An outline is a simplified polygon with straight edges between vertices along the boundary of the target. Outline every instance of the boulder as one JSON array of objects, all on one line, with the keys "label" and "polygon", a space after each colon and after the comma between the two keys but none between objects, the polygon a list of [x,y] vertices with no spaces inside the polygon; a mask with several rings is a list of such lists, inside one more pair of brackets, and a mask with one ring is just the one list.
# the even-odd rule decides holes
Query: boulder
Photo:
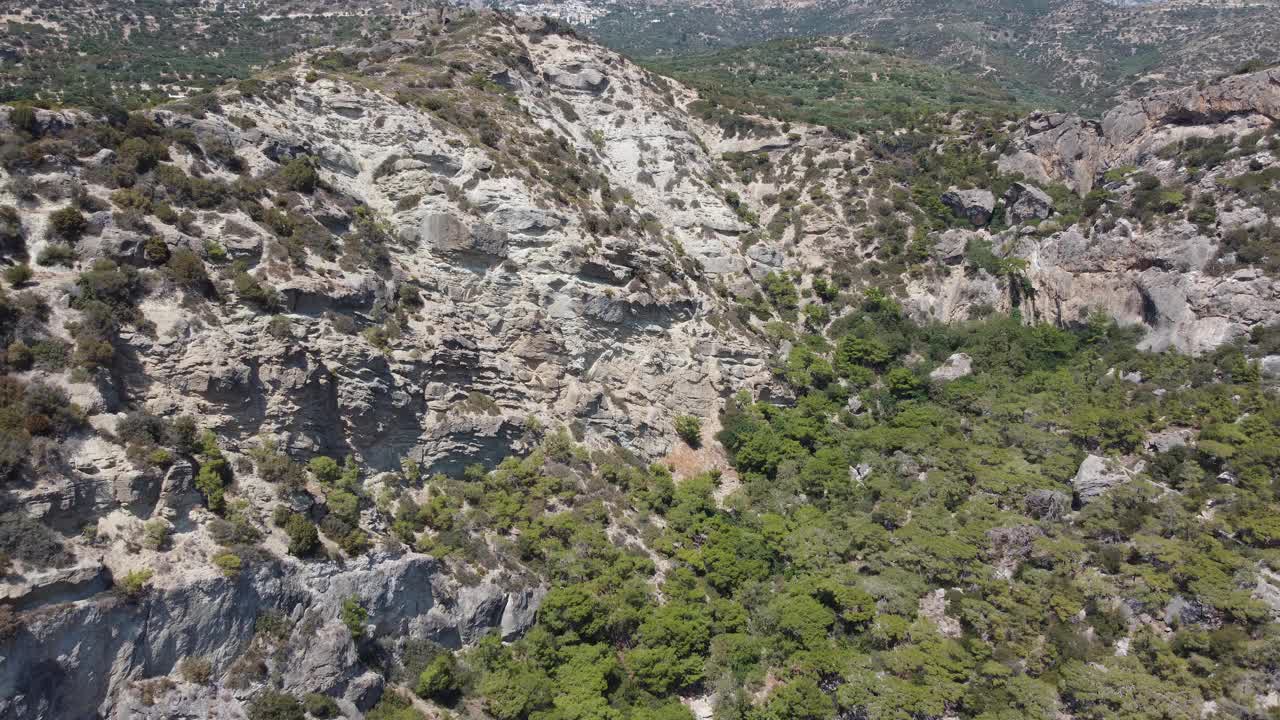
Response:
[{"label": "boulder", "polygon": [[550,67],[544,71],[544,76],[549,82],[568,89],[596,93],[602,92],[607,86],[608,80],[605,74],[596,66],[573,63],[565,66]]},{"label": "boulder", "polygon": [[939,382],[946,382],[958,379],[972,374],[972,360],[970,356],[964,353],[955,353],[947,358],[945,362],[929,374],[930,379]]},{"label": "boulder", "polygon": [[949,265],[959,264],[963,259],[971,236],[975,234],[971,231],[959,229],[950,229],[937,236],[934,242],[934,254],[941,261]]},{"label": "boulder", "polygon": [[1107,492],[1111,488],[1128,481],[1132,476],[1131,472],[1115,459],[1089,454],[1081,464],[1072,482],[1074,493],[1081,504],[1086,504]]},{"label": "boulder", "polygon": [[1003,197],[1006,207],[1006,219],[1009,225],[1021,224],[1030,220],[1047,218],[1053,211],[1054,204],[1052,198],[1037,186],[1015,181],[1009,188]]},{"label": "boulder", "polygon": [[979,189],[960,190],[953,188],[941,195],[941,202],[951,209],[956,216],[967,219],[976,227],[984,226],[989,222],[995,207],[995,197],[989,190]]},{"label": "boulder", "polygon": [[483,223],[470,227],[451,215],[444,213],[430,213],[422,220],[419,231],[420,240],[443,255],[468,254],[503,258],[507,256],[508,236],[506,232]]},{"label": "boulder", "polygon": [[1280,355],[1268,355],[1261,359],[1260,364],[1261,374],[1265,377],[1275,379],[1280,377]]}]

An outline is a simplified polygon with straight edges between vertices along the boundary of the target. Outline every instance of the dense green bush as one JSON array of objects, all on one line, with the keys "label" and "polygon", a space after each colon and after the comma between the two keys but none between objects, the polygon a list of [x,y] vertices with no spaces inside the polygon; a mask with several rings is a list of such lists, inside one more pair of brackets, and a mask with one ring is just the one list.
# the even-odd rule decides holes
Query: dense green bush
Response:
[{"label": "dense green bush", "polygon": [[293,696],[268,689],[259,692],[248,705],[247,712],[249,720],[306,720],[306,715],[303,705]]},{"label": "dense green bush", "polygon": [[285,188],[294,191],[309,194],[315,190],[319,182],[319,177],[312,163],[307,158],[295,158],[283,167],[280,172],[281,180]]},{"label": "dense green bush", "polygon": [[272,310],[279,306],[279,297],[274,288],[264,284],[246,271],[240,271],[234,276],[233,285],[236,294],[243,300],[264,310]]},{"label": "dense green bush", "polygon": [[76,258],[75,250],[68,245],[59,243],[49,243],[42,250],[37,259],[38,264],[44,266],[60,265],[69,266],[75,262]]},{"label": "dense green bush", "polygon": [[18,211],[11,206],[3,205],[0,208],[0,256],[16,259],[23,259],[27,256],[26,239],[24,229]]},{"label": "dense green bush", "polygon": [[218,446],[216,436],[210,431],[206,430],[201,436],[198,445],[198,469],[195,479],[195,485],[204,497],[207,505],[214,513],[220,513],[226,508],[225,490],[232,477],[231,467]]},{"label": "dense green bush", "polygon": [[420,674],[417,680],[416,691],[419,696],[440,702],[451,703],[461,689],[461,683],[456,660],[451,652],[443,652],[436,657]]},{"label": "dense green bush", "polygon": [[[1049,720],[1066,705],[1086,717],[1156,718],[1222,694],[1224,677],[1261,679],[1267,671],[1237,659],[1275,647],[1271,621],[1250,593],[1254,550],[1274,548],[1280,525],[1267,519],[1276,508],[1280,409],[1239,347],[1197,359],[1135,351],[1135,335],[1099,318],[1070,330],[996,318],[942,327],[913,325],[885,293],[869,293],[823,337],[799,336],[784,375],[796,398],[784,407],[737,396],[728,403],[718,438],[729,452],[740,486],[717,502],[716,473],[672,481],[664,468],[644,468],[593,456],[591,471],[552,471],[548,459],[575,455],[558,441],[488,471],[428,480],[426,503],[400,500],[392,532],[443,558],[502,564],[488,544],[509,542],[521,568],[552,579],[534,628],[512,645],[484,644],[456,656],[461,691],[496,718],[601,714],[615,707],[623,718],[680,713],[664,699],[710,686],[725,688],[717,712],[749,720],[801,717],[999,717],[1013,707],[1017,716]],[[1046,489],[1070,499],[1072,478],[1086,453],[1144,455],[1147,433],[1170,425],[1199,429],[1198,445],[1148,457],[1150,469],[1078,510],[1029,515]],[[1171,641],[1125,619],[1163,613],[1175,596],[1193,603],[1199,614]],[[973,357],[974,374],[944,383],[929,383],[922,374],[957,351]],[[960,636],[945,637],[921,610],[921,600],[938,589]],[[609,527],[622,516],[664,564],[661,582],[648,552],[610,539]],[[1211,527],[1196,518],[1205,502],[1228,497],[1237,502],[1219,504]],[[858,382],[821,381],[823,363]],[[1259,332],[1247,353],[1270,352],[1266,332]],[[1148,699],[1136,710],[1123,700],[1127,691]],[[1146,378],[1137,385],[1115,377],[1132,370]],[[1126,659],[1114,652],[1123,637],[1132,643]],[[861,410],[847,410],[854,385]],[[998,564],[1016,565],[1012,575],[997,575]],[[1173,492],[1145,482],[1148,474]],[[1229,469],[1233,485],[1216,479]]]},{"label": "dense green bush", "polygon": [[681,415],[676,418],[675,423],[675,428],[677,435],[692,447],[696,447],[700,445],[702,428],[701,419],[695,416],[689,415]]},{"label": "dense green bush", "polygon": [[204,263],[198,254],[186,248],[178,248],[169,255],[165,264],[165,271],[169,278],[176,284],[190,291],[206,296],[212,294],[213,286]]},{"label": "dense green bush", "polygon": [[12,287],[17,288],[22,286],[31,280],[34,274],[29,265],[24,264],[12,265],[4,270],[4,278]]},{"label": "dense green bush", "polygon": [[140,569],[129,571],[115,584],[115,590],[124,597],[130,600],[138,600],[146,591],[155,572],[149,569]]},{"label": "dense green bush", "polygon": [[289,539],[288,551],[295,556],[304,557],[308,556],[315,552],[320,546],[318,531],[315,524],[302,514],[294,513],[289,516],[284,528]]},{"label": "dense green bush", "polygon": [[78,207],[70,206],[52,212],[49,216],[49,227],[54,236],[71,243],[78,241],[88,227],[88,221]]},{"label": "dense green bush", "polygon": [[344,599],[341,610],[341,619],[353,638],[358,639],[364,637],[366,630],[366,624],[369,618],[369,614],[357,597],[352,596]]},{"label": "dense green bush", "polygon": [[306,711],[309,715],[320,720],[328,720],[339,715],[340,711],[335,701],[329,696],[318,693],[308,693],[303,700],[303,704]]},{"label": "dense green bush", "polygon": [[35,111],[32,107],[25,105],[18,105],[11,108],[9,115],[9,122],[17,130],[30,134],[35,134],[38,128],[38,123]]}]

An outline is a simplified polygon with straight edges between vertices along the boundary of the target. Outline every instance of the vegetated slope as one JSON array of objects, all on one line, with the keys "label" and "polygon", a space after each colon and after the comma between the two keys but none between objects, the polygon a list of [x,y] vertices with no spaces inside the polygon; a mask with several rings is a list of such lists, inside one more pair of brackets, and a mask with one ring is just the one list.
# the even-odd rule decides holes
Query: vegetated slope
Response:
[{"label": "vegetated slope", "polygon": [[107,115],[15,105],[1,110],[4,371],[0,503],[0,718],[215,716],[412,718],[441,708],[501,718],[761,717],[1192,717],[1213,706],[1243,716],[1275,707],[1277,334],[1277,100],[1273,70],[1123,105],[1097,123],[1061,113],[1020,118],[942,107],[893,132],[863,134],[742,113],[541,21],[486,12],[407,17],[389,41],[310,52],[266,75],[146,112]]},{"label": "vegetated slope", "polygon": [[84,106],[119,104],[130,108],[208,90],[230,79],[247,76],[310,46],[357,40],[372,43],[387,37],[398,15],[427,11],[434,3],[417,0],[401,0],[331,3],[308,0],[257,2],[204,2],[200,0],[96,2],[46,0],[30,3],[7,0],[0,7],[0,100],[35,100]]},{"label": "vegetated slope", "polygon": [[697,89],[703,102],[749,114],[757,114],[821,125],[851,133],[895,130],[940,113],[969,109],[988,115],[999,113],[1017,114],[1021,100],[988,81],[966,73],[948,72],[852,38],[825,37],[809,39],[785,40],[703,54],[656,59],[645,62],[646,67]]},{"label": "vegetated slope", "polygon": [[818,2],[797,3],[750,0],[699,0],[657,3],[642,1],[587,3],[608,12],[581,25],[606,44],[636,56],[685,54],[785,37],[849,34],[938,65],[983,76],[1027,101],[1042,102],[1049,97],[1071,109],[1097,112],[1122,98],[1211,78],[1254,60],[1274,62],[1279,58],[1270,39],[1280,32],[1280,6],[1271,1],[1227,4],[1204,2],[1157,2],[1129,8],[1097,0],[1061,2],[936,2],[932,0],[900,0],[893,2]]}]

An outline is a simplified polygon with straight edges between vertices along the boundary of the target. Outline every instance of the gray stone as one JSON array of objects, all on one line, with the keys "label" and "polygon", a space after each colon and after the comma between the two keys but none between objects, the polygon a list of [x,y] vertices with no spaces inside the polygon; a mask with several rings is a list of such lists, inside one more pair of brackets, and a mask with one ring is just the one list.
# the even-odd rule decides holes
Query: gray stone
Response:
[{"label": "gray stone", "polygon": [[945,362],[930,373],[930,379],[940,382],[946,382],[958,379],[972,374],[972,359],[967,353],[955,353],[947,358]]},{"label": "gray stone", "polygon": [[602,92],[608,86],[608,79],[602,70],[596,66],[578,63],[572,63],[567,65],[552,67],[544,70],[544,76],[551,82],[557,85],[568,89],[589,92],[597,94]]},{"label": "gray stone", "polygon": [[483,223],[470,227],[451,215],[443,213],[430,213],[422,220],[419,231],[420,240],[442,254],[469,254],[501,258],[506,256],[507,251],[508,237],[506,232]]},{"label": "gray stone", "polygon": [[1072,482],[1074,492],[1080,503],[1085,504],[1097,498],[1113,487],[1131,480],[1132,473],[1117,460],[1095,455],[1088,455],[1081,464]]},{"label": "gray stone", "polygon": [[1260,368],[1262,376],[1274,379],[1280,378],[1280,355],[1270,355],[1263,357],[1260,361]]},{"label": "gray stone", "polygon": [[1006,220],[1011,225],[1016,225],[1035,219],[1046,219],[1052,213],[1054,204],[1052,198],[1046,193],[1036,186],[1020,182],[1015,182],[1009,187],[1004,196]]},{"label": "gray stone", "polygon": [[995,197],[989,190],[981,189],[975,189],[961,190],[953,188],[942,194],[940,199],[956,216],[967,219],[976,227],[984,226],[989,222],[995,206]]},{"label": "gray stone", "polygon": [[934,254],[941,261],[949,265],[954,265],[963,260],[970,238],[974,236],[974,232],[954,228],[945,231],[935,237]]}]

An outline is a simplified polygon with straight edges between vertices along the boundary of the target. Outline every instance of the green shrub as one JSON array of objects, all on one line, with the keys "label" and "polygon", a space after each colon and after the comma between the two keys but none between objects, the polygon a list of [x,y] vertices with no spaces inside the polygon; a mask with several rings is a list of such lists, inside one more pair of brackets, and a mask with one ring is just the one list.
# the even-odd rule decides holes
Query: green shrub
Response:
[{"label": "green shrub", "polygon": [[304,158],[294,158],[281,171],[281,180],[287,189],[307,194],[313,193],[319,182],[319,177],[317,172],[310,161]]},{"label": "green shrub", "polygon": [[166,263],[171,258],[171,253],[167,244],[162,237],[153,235],[147,239],[144,245],[144,257],[148,262],[158,265]]},{"label": "green shrub", "polygon": [[909,398],[918,396],[924,388],[924,383],[913,371],[907,368],[894,368],[885,375],[885,385],[893,396],[900,398]]},{"label": "green shrub", "polygon": [[167,276],[176,284],[184,288],[202,295],[210,295],[213,286],[204,263],[198,254],[186,248],[178,248],[168,256],[165,269]]},{"label": "green shrub", "polygon": [[54,265],[71,266],[76,260],[76,254],[74,249],[70,246],[66,244],[56,243],[50,243],[45,246],[37,257],[37,263],[42,266],[50,266]]},{"label": "green shrub", "polygon": [[167,151],[163,145],[156,141],[150,141],[137,137],[125,139],[117,149],[118,158],[117,163],[122,167],[137,173],[145,173],[153,169],[162,160],[167,158]]},{"label": "green shrub", "polygon": [[30,281],[34,274],[30,266],[24,263],[11,266],[5,269],[4,274],[5,279],[9,284],[15,288],[20,287]]},{"label": "green shrub", "polygon": [[319,720],[328,720],[337,716],[340,711],[335,701],[329,696],[318,693],[310,693],[304,696],[303,703],[304,707],[307,713]]},{"label": "green shrub", "polygon": [[34,135],[38,128],[38,123],[35,111],[32,107],[25,105],[19,105],[12,108],[9,114],[9,122],[16,129],[23,132]]},{"label": "green shrub", "polygon": [[249,704],[247,710],[248,720],[306,720],[304,707],[296,698],[290,695],[271,690],[262,690]]},{"label": "green shrub", "polygon": [[88,226],[88,221],[78,207],[69,206],[52,212],[49,216],[49,226],[53,235],[68,242],[74,243],[80,239]]},{"label": "green shrub", "polygon": [[796,310],[799,305],[799,296],[795,285],[785,273],[770,272],[764,279],[762,283],[765,294],[777,309],[784,311]]},{"label": "green shrub", "polygon": [[23,371],[30,369],[34,361],[32,351],[26,344],[19,341],[14,341],[8,346],[5,357],[7,364],[12,368],[16,370]]},{"label": "green shrub", "polygon": [[[22,258],[26,256],[26,240],[20,214],[13,206],[0,205],[0,256],[6,256],[14,258]],[[11,192],[15,192],[14,188],[10,188]]]},{"label": "green shrub", "polygon": [[71,304],[78,309],[83,309],[88,303],[97,302],[106,305],[119,315],[132,320],[132,312],[135,302],[135,296],[141,288],[139,273],[132,266],[120,265],[110,259],[99,259],[94,262],[90,269],[81,273],[76,280],[76,286],[81,294]]},{"label": "green shrub", "polygon": [[419,675],[415,690],[419,696],[445,703],[452,702],[461,688],[456,660],[451,652],[443,652],[435,657],[431,662]]},{"label": "green shrub", "polygon": [[241,571],[243,566],[243,562],[240,556],[233,552],[225,552],[214,556],[213,561],[214,565],[227,577],[236,577]]},{"label": "green shrub", "polygon": [[331,458],[324,456],[317,456],[308,463],[308,469],[319,482],[326,485],[334,485],[341,476],[341,469],[337,462]]},{"label": "green shrub", "polygon": [[204,495],[208,508],[216,513],[221,513],[225,508],[225,487],[231,478],[231,469],[217,444],[216,438],[211,431],[206,430],[200,438],[199,467],[195,480],[195,486]]},{"label": "green shrub", "polygon": [[165,520],[161,518],[155,518],[145,523],[144,530],[143,546],[152,550],[162,550],[167,546],[172,529],[172,526]]},{"label": "green shrub", "polygon": [[313,553],[320,545],[318,531],[315,524],[301,514],[293,513],[289,517],[285,525],[285,531],[289,538],[288,551],[295,556],[304,557]]},{"label": "green shrub", "polygon": [[702,423],[700,418],[690,415],[681,415],[676,418],[675,423],[675,430],[678,436],[692,447],[698,447],[701,442]]},{"label": "green shrub", "polygon": [[369,537],[363,530],[356,528],[347,533],[337,540],[339,547],[349,556],[354,557],[362,554],[368,551],[370,544]]},{"label": "green shrub", "polygon": [[279,305],[279,297],[274,288],[264,285],[246,271],[241,271],[235,275],[233,282],[234,289],[238,296],[244,300],[265,310],[276,309]]},{"label": "green shrub", "polygon": [[116,585],[117,592],[129,599],[138,599],[146,590],[154,573],[151,569],[139,569],[127,573]]},{"label": "green shrub", "polygon": [[369,614],[355,595],[344,599],[341,610],[341,619],[354,639],[360,639],[365,635],[367,622],[369,618]]},{"label": "green shrub", "polygon": [[415,708],[410,700],[400,695],[398,691],[392,690],[383,693],[377,704],[365,715],[365,720],[425,720],[425,716]]}]

